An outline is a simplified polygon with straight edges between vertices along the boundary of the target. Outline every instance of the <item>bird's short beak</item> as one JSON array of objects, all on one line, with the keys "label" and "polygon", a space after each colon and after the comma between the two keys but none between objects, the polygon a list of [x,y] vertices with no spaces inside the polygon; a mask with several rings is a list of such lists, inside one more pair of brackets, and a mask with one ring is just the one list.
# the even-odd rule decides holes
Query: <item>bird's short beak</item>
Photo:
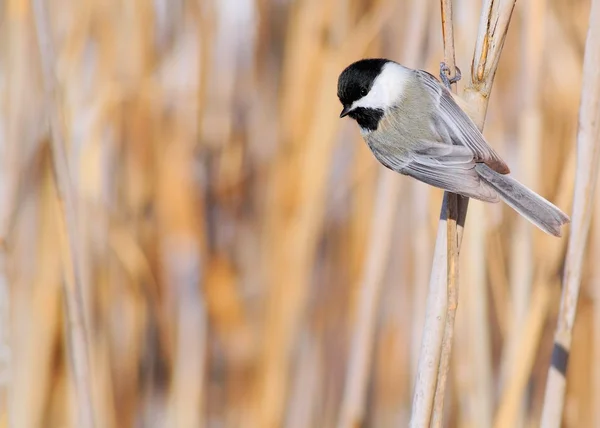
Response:
[{"label": "bird's short beak", "polygon": [[340,114],[340,118],[342,118],[349,114],[349,113],[351,110],[351,106],[349,105],[344,105],[342,112]]}]

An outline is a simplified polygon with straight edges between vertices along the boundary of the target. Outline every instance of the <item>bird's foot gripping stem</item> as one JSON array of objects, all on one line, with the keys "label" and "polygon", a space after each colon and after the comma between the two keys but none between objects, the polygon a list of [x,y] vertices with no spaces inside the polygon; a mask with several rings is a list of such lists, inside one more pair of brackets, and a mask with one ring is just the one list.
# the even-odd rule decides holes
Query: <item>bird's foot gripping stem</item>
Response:
[{"label": "bird's foot gripping stem", "polygon": [[444,62],[440,62],[440,78],[443,84],[450,90],[451,85],[457,82],[461,79],[462,75],[460,70],[458,66],[455,66],[456,73],[454,77],[449,77],[451,73],[450,69]]}]

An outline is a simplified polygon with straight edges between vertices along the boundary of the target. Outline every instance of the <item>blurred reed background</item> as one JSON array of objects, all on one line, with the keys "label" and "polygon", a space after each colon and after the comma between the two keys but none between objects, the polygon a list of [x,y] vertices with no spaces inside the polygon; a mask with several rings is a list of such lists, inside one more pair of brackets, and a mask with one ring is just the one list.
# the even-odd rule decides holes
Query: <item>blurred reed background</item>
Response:
[{"label": "blurred reed background", "polygon": [[[348,422],[339,414],[353,373],[347,369],[362,287],[366,280],[375,200],[383,170],[365,146],[354,123],[338,119],[337,76],[348,63],[366,56],[384,56],[437,73],[443,50],[438,0],[48,0],[57,84],[55,100],[46,103],[33,10],[29,0],[3,0],[1,6],[0,99],[0,427],[77,427],[83,395],[76,391],[68,344],[74,321],[67,316],[65,291],[76,265],[82,293],[92,407],[97,427],[348,427],[398,427],[408,425],[441,192],[401,176],[394,228],[382,232],[392,242],[388,253],[375,255],[383,267],[373,333],[366,342],[368,360],[364,399],[349,402],[361,419]],[[446,414],[447,427],[538,427],[560,295],[561,270],[567,238],[548,238],[503,206],[471,202],[461,254],[461,288]],[[491,98],[484,134],[512,168],[513,175],[570,213],[575,163],[575,141],[589,0],[530,0],[517,2]],[[600,427],[600,369],[592,361],[600,355],[600,307],[593,304],[600,290],[600,265],[587,263],[570,361],[564,427]],[[51,109],[60,117],[66,143],[75,217],[65,225],[53,175],[48,116]],[[457,64],[468,79],[481,6],[478,0],[454,1]],[[600,228],[592,226],[588,262],[600,258]],[[67,252],[65,230],[75,238]]]}]

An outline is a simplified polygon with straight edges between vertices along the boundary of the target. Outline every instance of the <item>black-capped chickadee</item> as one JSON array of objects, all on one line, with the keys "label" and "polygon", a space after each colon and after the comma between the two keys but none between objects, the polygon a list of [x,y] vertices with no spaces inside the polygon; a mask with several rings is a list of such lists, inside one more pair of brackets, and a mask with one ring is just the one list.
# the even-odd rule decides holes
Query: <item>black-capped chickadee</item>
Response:
[{"label": "black-capped chickadee", "polygon": [[509,168],[487,143],[478,128],[457,103],[452,93],[433,76],[425,71],[410,69],[388,59],[363,59],[348,66],[341,74],[338,81],[338,98],[344,106],[340,117],[349,116],[357,121],[364,139],[379,162],[390,169],[442,189],[468,197],[488,202],[497,202],[499,197],[520,214],[544,231],[560,237],[560,226],[570,221],[569,217],[558,208],[508,175]]}]

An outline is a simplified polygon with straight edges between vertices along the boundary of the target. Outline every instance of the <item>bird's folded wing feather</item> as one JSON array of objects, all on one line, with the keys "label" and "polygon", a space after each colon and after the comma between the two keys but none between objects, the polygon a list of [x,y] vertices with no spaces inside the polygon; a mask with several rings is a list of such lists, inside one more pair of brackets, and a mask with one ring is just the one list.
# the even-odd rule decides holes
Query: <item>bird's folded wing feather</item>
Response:
[{"label": "bird's folded wing feather", "polygon": [[449,145],[437,142],[422,142],[420,150],[412,152],[405,157],[387,150],[374,150],[376,157],[386,166],[391,169],[410,176],[433,186],[469,197],[489,202],[495,202],[499,200],[495,191],[481,181],[475,169],[475,165],[471,151],[463,146]]},{"label": "bird's folded wing feather", "polygon": [[488,145],[483,136],[477,127],[464,111],[457,104],[449,90],[443,87],[435,77],[424,71],[418,70],[417,75],[434,97],[439,98],[439,108],[432,119],[436,122],[436,126],[445,128],[447,135],[452,141],[447,143],[461,144],[470,149],[473,153],[475,162],[482,162],[486,164],[491,168],[501,174],[507,174],[511,171],[506,164],[494,150]]}]

